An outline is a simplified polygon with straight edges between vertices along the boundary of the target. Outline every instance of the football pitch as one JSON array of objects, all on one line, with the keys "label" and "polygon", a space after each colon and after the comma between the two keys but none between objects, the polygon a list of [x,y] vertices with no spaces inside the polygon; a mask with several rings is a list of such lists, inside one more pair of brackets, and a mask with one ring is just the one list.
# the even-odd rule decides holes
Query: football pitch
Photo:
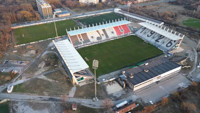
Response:
[{"label": "football pitch", "polygon": [[104,22],[105,24],[105,22],[110,20],[111,22],[111,20],[120,19],[124,18],[125,17],[118,14],[114,13],[107,13],[109,14],[104,14],[96,16],[86,17],[87,18],[76,19],[85,25],[88,25],[86,26],[94,24],[95,26],[97,22],[97,24]]},{"label": "football pitch", "polygon": [[196,28],[200,30],[200,20],[198,19],[190,18],[190,19],[183,21],[183,24],[187,26]]},{"label": "football pitch", "polygon": [[[17,44],[22,44],[31,42],[35,41],[42,40],[55,37],[56,35],[54,25],[54,23],[46,23],[48,24],[44,24],[32,26],[20,28],[14,30],[14,35],[16,39],[16,44],[19,45]],[[56,22],[57,29],[58,33],[58,36],[66,35],[66,29],[70,29],[70,28],[74,29],[72,28],[79,26],[72,20],[63,20],[65,21],[60,21]]]},{"label": "football pitch", "polygon": [[162,54],[162,51],[158,49],[152,45],[146,43],[141,39],[135,36],[130,36],[123,38],[107,42],[99,44],[92,46],[79,49],[78,51],[80,54],[85,60],[89,66],[92,71],[92,63],[93,59],[95,59],[99,60],[99,67],[97,70],[97,76],[104,74],[120,69],[124,67],[130,66],[132,65],[148,59]]}]

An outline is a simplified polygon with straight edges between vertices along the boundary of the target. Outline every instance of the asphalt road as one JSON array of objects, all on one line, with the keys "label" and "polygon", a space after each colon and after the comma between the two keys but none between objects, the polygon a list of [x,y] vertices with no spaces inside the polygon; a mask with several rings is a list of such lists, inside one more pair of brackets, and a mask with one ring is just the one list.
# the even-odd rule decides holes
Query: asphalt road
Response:
[{"label": "asphalt road", "polygon": [[178,74],[174,75],[168,78],[164,79],[157,84],[155,83],[151,85],[145,89],[140,90],[135,92],[135,94],[141,98],[142,98],[142,99],[145,103],[149,103],[149,101],[152,101],[153,103],[157,102],[163,97],[167,96],[172,93],[178,91],[176,90],[180,87],[184,88],[188,86],[190,83],[190,82],[186,77],[181,74]]}]

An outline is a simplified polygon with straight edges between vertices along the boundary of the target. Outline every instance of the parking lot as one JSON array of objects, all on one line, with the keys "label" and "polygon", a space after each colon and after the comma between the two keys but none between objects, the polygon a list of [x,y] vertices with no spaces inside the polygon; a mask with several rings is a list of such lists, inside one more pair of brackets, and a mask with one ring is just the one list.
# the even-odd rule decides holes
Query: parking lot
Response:
[{"label": "parking lot", "polygon": [[187,87],[190,83],[190,82],[186,77],[179,73],[180,74],[173,75],[168,78],[164,79],[157,84],[155,83],[143,89],[136,91],[135,94],[139,97],[146,103],[150,103],[151,100],[154,103],[158,101],[163,97],[167,96],[172,93],[177,91],[178,88],[183,88]]}]

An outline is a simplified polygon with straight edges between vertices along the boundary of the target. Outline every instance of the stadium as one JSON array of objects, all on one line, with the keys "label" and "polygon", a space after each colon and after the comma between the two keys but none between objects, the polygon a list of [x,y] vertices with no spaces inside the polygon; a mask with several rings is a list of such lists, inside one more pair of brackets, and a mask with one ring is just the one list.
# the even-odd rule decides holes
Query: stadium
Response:
[{"label": "stadium", "polygon": [[[80,85],[88,83],[91,80],[93,80],[92,67],[92,61],[95,59],[99,60],[100,64],[97,73],[97,77],[126,67],[130,67],[132,69],[140,65],[145,65],[141,62],[154,58],[163,54],[167,54],[172,50],[177,49],[181,45],[184,35],[173,30],[167,27],[162,23],[158,23],[150,21],[135,22],[127,20],[124,18],[116,19],[89,25],[87,22],[88,25],[78,29],[70,30],[66,29],[67,38],[63,39],[58,39],[53,41],[54,44],[65,69],[68,73],[73,84],[76,85]],[[176,66],[162,72],[167,72],[176,68],[180,66]],[[147,78],[142,81],[147,81],[154,76]],[[132,73],[127,75],[132,76]],[[126,77],[130,79],[132,77]],[[174,72],[178,72],[177,70]]]}]

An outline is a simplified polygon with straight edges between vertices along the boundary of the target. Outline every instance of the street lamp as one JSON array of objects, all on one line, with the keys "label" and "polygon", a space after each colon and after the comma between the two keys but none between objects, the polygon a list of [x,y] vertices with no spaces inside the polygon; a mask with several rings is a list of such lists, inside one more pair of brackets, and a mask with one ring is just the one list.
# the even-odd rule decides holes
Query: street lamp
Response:
[{"label": "street lamp", "polygon": [[99,61],[94,59],[93,62],[92,66],[94,70],[95,77],[94,78],[95,82],[94,86],[95,84],[95,95],[94,100],[98,101],[98,99],[96,95],[97,91],[96,86],[96,71],[99,65]]},{"label": "street lamp", "polygon": [[54,26],[56,34],[56,39],[58,36],[57,29],[55,21],[55,17],[56,13],[55,11],[53,15]]}]

